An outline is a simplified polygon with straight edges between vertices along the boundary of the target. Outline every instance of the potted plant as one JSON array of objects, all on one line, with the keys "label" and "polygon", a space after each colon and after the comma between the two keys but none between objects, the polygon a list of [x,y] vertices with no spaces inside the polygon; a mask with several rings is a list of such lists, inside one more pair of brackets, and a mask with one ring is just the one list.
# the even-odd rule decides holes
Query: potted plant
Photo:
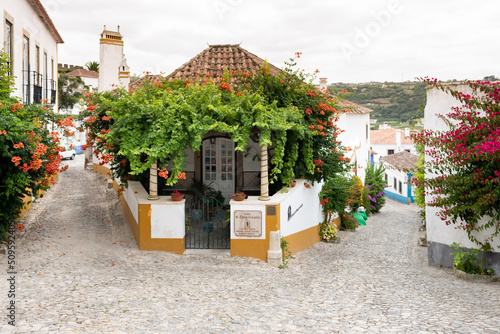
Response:
[{"label": "potted plant", "polygon": [[288,187],[292,187],[291,188],[295,187],[297,182],[294,180],[292,182],[291,180],[288,184]]},{"label": "potted plant", "polygon": [[246,195],[244,192],[240,192],[233,194],[233,196],[234,200],[239,201],[243,201],[245,199]]},{"label": "potted plant", "polygon": [[183,194],[178,191],[175,191],[171,193],[171,197],[173,201],[180,201],[184,198],[185,194]]}]

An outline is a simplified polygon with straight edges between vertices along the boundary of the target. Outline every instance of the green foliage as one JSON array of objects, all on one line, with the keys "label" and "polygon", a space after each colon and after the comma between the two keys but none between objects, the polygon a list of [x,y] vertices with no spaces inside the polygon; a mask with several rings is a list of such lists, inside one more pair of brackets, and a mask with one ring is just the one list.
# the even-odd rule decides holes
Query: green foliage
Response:
[{"label": "green foliage", "polygon": [[85,64],[85,69],[92,71],[99,72],[99,63],[96,61],[90,61]]},{"label": "green foliage", "polygon": [[114,176],[120,179],[125,186],[126,181],[147,172],[151,165],[157,161],[161,171],[171,162],[173,167],[168,172],[167,185],[174,185],[183,174],[184,150],[188,146],[194,151],[199,151],[205,135],[211,131],[227,133],[236,145],[235,150],[244,152],[252,132],[259,131],[259,145],[269,147],[272,157],[270,168],[270,182],[283,185],[298,176],[317,181],[347,169],[343,157],[343,149],[335,139],[339,131],[329,118],[336,117],[335,100],[315,91],[313,84],[304,82],[303,77],[294,72],[274,76],[269,74],[266,63],[258,74],[233,73],[237,90],[231,88],[229,75],[218,84],[207,79],[206,83],[192,84],[188,82],[163,80],[152,83],[146,80],[142,87],[133,92],[116,89],[113,93],[91,94],[87,100],[87,110],[81,114],[84,126],[90,133],[91,144],[95,145],[96,153],[103,163],[109,163]]},{"label": "green foliage", "polygon": [[354,230],[359,224],[358,220],[349,213],[345,212],[343,212],[339,214],[341,218],[340,230]]},{"label": "green foliage", "polygon": [[349,93],[349,100],[372,109],[371,118],[376,119],[380,122],[395,121],[402,122],[406,122],[413,119],[424,117],[420,112],[420,106],[425,105],[426,101],[426,95],[425,84],[420,82],[400,83],[394,83],[371,83],[351,85],[347,85],[341,84],[329,87],[331,90],[347,90]]},{"label": "green foliage", "polygon": [[348,193],[349,197],[347,202],[351,209],[351,211],[355,211],[361,206],[363,206],[363,185],[361,180],[358,176],[354,175],[349,185],[348,189]]},{"label": "green foliage", "polygon": [[48,124],[69,125],[71,119],[62,119],[61,115],[56,115],[42,104],[23,105],[11,96],[13,79],[8,76],[7,57],[4,53],[0,53],[0,237],[1,241],[5,241],[9,222],[18,218],[24,205],[23,197],[38,196],[38,190],[45,190],[49,188],[51,176],[55,175],[59,170],[59,164],[61,160],[59,153],[59,134],[55,132],[51,133],[47,130]]},{"label": "green foliage", "polygon": [[451,255],[454,255],[454,266],[458,269],[467,273],[471,274],[488,275],[492,275],[492,269],[484,269],[483,262],[484,250],[473,248],[467,249],[454,242],[450,245],[457,251],[451,253]]},{"label": "green foliage", "polygon": [[384,177],[385,172],[385,168],[381,165],[377,166],[373,164],[369,164],[366,169],[365,178],[365,184],[368,189],[368,197],[370,201],[369,210],[373,213],[379,212],[381,208],[385,205],[385,195],[384,190],[387,185],[386,185]]},{"label": "green foliage", "polygon": [[84,84],[83,80],[79,77],[69,77],[68,74],[60,73],[58,77],[58,105],[61,110],[68,110],[72,109],[74,105],[78,103],[83,96],[80,90],[84,89]]},{"label": "green foliage", "polygon": [[288,244],[289,244],[283,237],[281,240],[282,257],[282,261],[283,263],[277,268],[282,269],[284,269],[288,267],[288,261],[291,257],[291,252],[288,248]]},{"label": "green foliage", "polygon": [[417,171],[415,175],[415,183],[414,181],[415,187],[415,202],[420,208],[425,208],[425,190],[422,186],[425,178],[425,148],[422,144],[418,143],[415,146],[419,155],[417,162]]},{"label": "green foliage", "polygon": [[351,180],[341,175],[337,175],[337,176],[330,178],[323,184],[321,192],[319,193],[320,203],[322,205],[322,209],[324,217],[323,223],[327,223],[331,222],[331,218],[334,213],[342,213],[346,207],[349,197],[348,189],[351,184]]},{"label": "green foliage", "polygon": [[365,187],[363,187],[362,201],[362,205],[365,209],[365,211],[367,214],[371,212],[371,205],[369,195],[369,189],[366,185]]},{"label": "green foliage", "polygon": [[319,230],[319,234],[322,239],[326,241],[335,240],[338,238],[337,233],[337,229],[333,223],[329,221],[327,221],[319,224],[320,226]]}]

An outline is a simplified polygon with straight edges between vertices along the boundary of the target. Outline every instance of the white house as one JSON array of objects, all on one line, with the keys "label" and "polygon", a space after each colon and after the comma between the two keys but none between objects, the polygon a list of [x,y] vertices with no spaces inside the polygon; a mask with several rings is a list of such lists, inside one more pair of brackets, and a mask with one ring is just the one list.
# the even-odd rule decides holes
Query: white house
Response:
[{"label": "white house", "polygon": [[[454,258],[450,253],[455,250],[450,245],[454,242],[458,243],[465,247],[472,247],[477,248],[479,247],[470,241],[465,231],[456,228],[453,224],[447,225],[436,214],[441,209],[429,206],[426,206],[426,222],[428,246],[428,256],[429,264],[439,266],[452,267]],[[424,113],[424,128],[435,131],[447,131],[448,127],[444,121],[438,117],[439,114],[444,115],[452,112],[451,107],[458,107],[462,105],[459,101],[449,94],[437,89],[433,88],[427,90],[427,102]],[[496,275],[500,275],[500,253],[498,250],[500,246],[500,238],[496,238],[491,244],[495,251],[486,253],[483,259],[486,266],[493,269]],[[471,88],[456,83],[456,89],[466,94],[472,94]],[[477,232],[478,237],[491,235],[491,230]],[[428,194],[425,199],[427,204],[433,199]],[[426,178],[437,176],[432,174],[426,174]],[[430,157],[426,156],[426,161],[430,160]]]},{"label": "white house", "polygon": [[375,163],[379,163],[380,157],[397,153],[402,151],[406,151],[417,155],[417,152],[413,141],[410,137],[410,129],[405,127],[404,131],[397,129],[371,130],[371,147],[373,152],[372,161]]},{"label": "white house", "polygon": [[[353,175],[357,175],[364,184],[365,171],[370,161],[370,115],[371,109],[361,106],[346,100],[341,100],[339,106],[345,110],[345,113],[341,114],[336,126],[345,131],[339,135],[338,139],[344,146],[348,147],[352,150],[346,153],[346,157],[350,158],[355,167],[352,173]],[[320,78],[320,89],[325,90],[327,86],[327,78]]]},{"label": "white house", "polygon": [[42,99],[53,105],[57,112],[57,82],[58,44],[63,43],[62,39],[43,6],[39,0],[0,0],[0,4],[3,14],[3,22],[1,26],[3,39],[3,49],[11,59],[11,73],[15,78],[15,95],[21,99],[24,104],[40,103]]},{"label": "white house", "polygon": [[384,191],[386,196],[403,203],[408,204],[415,202],[413,190],[410,181],[412,176],[416,171],[416,165],[419,156],[406,151],[402,151],[394,154],[381,157],[380,161],[386,170],[385,175],[385,181],[387,185]]}]

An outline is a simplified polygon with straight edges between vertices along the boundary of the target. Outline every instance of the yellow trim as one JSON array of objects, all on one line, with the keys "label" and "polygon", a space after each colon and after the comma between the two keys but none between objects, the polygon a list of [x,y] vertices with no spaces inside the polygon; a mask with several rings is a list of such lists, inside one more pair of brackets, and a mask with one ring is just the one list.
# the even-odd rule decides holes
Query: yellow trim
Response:
[{"label": "yellow trim", "polygon": [[110,178],[111,178],[111,173],[109,169],[109,168],[106,167],[98,164],[93,163],[93,171],[106,176]]},{"label": "yellow trim", "polygon": [[106,44],[110,45],[123,46],[124,44],[123,40],[118,40],[103,38],[100,39],[100,44]]},{"label": "yellow trim", "polygon": [[284,240],[288,242],[288,250],[293,254],[294,254],[310,247],[320,241],[319,230],[319,224],[310,228],[296,233],[288,236],[284,237]]}]

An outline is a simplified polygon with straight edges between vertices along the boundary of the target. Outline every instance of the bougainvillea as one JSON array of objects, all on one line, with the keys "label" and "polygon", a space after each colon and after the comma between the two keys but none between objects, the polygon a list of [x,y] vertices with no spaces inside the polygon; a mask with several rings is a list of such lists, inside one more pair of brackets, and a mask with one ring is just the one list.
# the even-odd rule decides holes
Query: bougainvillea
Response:
[{"label": "bougainvillea", "polygon": [[[10,221],[18,218],[24,205],[23,197],[38,196],[38,190],[45,190],[49,188],[53,176],[68,167],[60,167],[61,157],[59,153],[61,149],[59,143],[61,136],[72,135],[71,128],[73,124],[73,118],[55,114],[43,103],[31,105],[24,105],[15,98],[11,97],[13,78],[8,75],[7,57],[2,53],[0,57],[0,238],[4,241]],[[59,131],[50,131],[52,127],[59,129]]]},{"label": "bougainvillea", "polygon": [[[491,249],[491,242],[498,236],[500,229],[500,84],[483,81],[464,81],[461,86],[440,84],[436,79],[422,78],[433,88],[438,89],[450,94],[460,102],[461,106],[453,107],[451,111],[439,116],[449,128],[444,131],[428,130],[412,136],[416,142],[425,145],[427,158],[425,166],[426,176],[424,180],[412,179],[414,183],[426,192],[427,205],[440,208],[438,215],[444,223],[466,231],[470,240],[479,245],[485,250]],[[488,229],[488,233],[477,234]]]}]

